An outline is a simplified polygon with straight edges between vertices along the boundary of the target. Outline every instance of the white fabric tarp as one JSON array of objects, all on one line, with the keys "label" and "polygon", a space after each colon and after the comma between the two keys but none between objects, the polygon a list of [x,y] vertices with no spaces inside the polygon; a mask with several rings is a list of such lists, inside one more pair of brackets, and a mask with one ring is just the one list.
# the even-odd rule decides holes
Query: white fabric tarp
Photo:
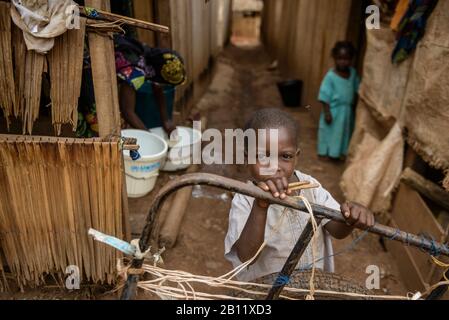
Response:
[{"label": "white fabric tarp", "polygon": [[429,163],[437,169],[449,170],[449,1],[440,1],[429,21],[425,36],[417,47],[405,98],[403,120],[408,132],[408,141],[417,152]]},{"label": "white fabric tarp", "polygon": [[404,143],[400,126],[396,123],[387,136],[381,141],[368,132],[364,133],[361,143],[358,146],[353,159],[344,173],[340,185],[347,199],[371,208],[374,212],[379,213],[385,212],[390,208],[392,191],[397,184],[402,171]]},{"label": "white fabric tarp", "polygon": [[351,160],[355,157],[357,153],[357,149],[360,143],[362,143],[365,134],[367,133],[374,137],[378,140],[383,140],[388,133],[391,128],[387,123],[383,123],[377,120],[377,118],[373,116],[371,110],[362,99],[360,99],[357,106],[356,110],[356,114],[355,129],[351,141],[348,158]]},{"label": "white fabric tarp", "polygon": [[404,97],[411,64],[411,59],[407,60],[398,66],[392,64],[391,59],[391,55],[395,45],[395,34],[388,28],[383,28],[379,30],[367,30],[367,48],[364,60],[363,77],[359,94],[361,98],[371,110],[372,114],[380,121],[393,125],[399,116]]}]

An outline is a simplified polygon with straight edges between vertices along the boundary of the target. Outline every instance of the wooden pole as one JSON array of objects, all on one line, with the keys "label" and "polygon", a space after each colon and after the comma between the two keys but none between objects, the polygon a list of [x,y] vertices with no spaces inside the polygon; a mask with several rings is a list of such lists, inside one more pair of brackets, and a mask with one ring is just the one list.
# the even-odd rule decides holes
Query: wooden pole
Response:
[{"label": "wooden pole", "polygon": [[[95,9],[100,7],[93,8],[89,6],[84,7],[79,5],[80,15],[90,19],[107,21],[110,22],[122,22],[128,25],[143,29],[150,30],[162,33],[169,33],[170,31],[169,27],[150,22],[115,14],[99,9]],[[87,3],[90,1],[86,1],[86,5]]]},{"label": "wooden pole", "polygon": [[[277,300],[284,287],[289,283],[290,277],[293,272],[298,264],[307,247],[311,241],[314,234],[312,220],[309,220],[307,224],[302,232],[291,253],[284,265],[275,282],[267,295],[266,300]],[[319,225],[322,219],[317,218],[316,223]]]},{"label": "wooden pole", "polygon": [[[180,229],[181,224],[190,199],[193,188],[191,187],[179,191],[171,196],[172,198],[165,200],[170,202],[169,207],[164,205],[162,208],[158,225],[156,239],[160,248],[164,248],[168,249],[173,247],[175,245]],[[207,117],[202,117],[201,122],[202,127],[201,131],[206,130],[208,121]],[[187,169],[187,173],[193,173],[198,171],[198,165],[193,165]]]},{"label": "wooden pole", "polygon": [[[103,36],[93,33],[89,33],[89,44],[92,68],[92,72],[99,129],[99,135],[102,137],[110,135],[120,135],[120,125],[119,104],[115,63],[115,58],[113,40]],[[89,5],[100,8],[109,8],[109,1],[103,0],[86,0],[86,5]]]},{"label": "wooden pole", "polygon": [[152,240],[156,243],[158,243],[159,236],[162,226],[163,226],[167,216],[168,216],[171,210],[172,204],[176,194],[171,194],[164,202],[164,203],[157,218],[155,229],[152,235]]},{"label": "wooden pole", "polygon": [[[95,98],[100,137],[105,137],[110,135],[121,136],[118,88],[115,64],[115,57],[113,40],[95,33],[89,33],[89,42]],[[123,166],[122,189],[122,213],[125,238],[130,239],[129,213],[126,186],[126,180]],[[85,5],[105,10],[110,10],[110,2],[106,0],[86,0]]]},{"label": "wooden pole", "polygon": [[[176,242],[181,226],[184,217],[192,194],[193,187],[189,186],[180,190],[176,192],[173,202],[167,215],[160,231],[158,244],[160,248],[164,248],[168,249],[173,248]],[[193,173],[197,171],[198,167],[197,165],[192,165],[187,171],[187,173]]]},{"label": "wooden pole", "polygon": [[401,180],[406,184],[437,204],[446,209],[449,210],[449,192],[446,191],[433,182],[426,179],[420,175],[410,168],[406,168],[401,176]]}]

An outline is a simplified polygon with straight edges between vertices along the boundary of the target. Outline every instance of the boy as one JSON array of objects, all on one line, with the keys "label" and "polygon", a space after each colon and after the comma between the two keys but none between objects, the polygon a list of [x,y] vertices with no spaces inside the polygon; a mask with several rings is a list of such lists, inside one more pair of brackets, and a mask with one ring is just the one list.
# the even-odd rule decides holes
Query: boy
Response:
[{"label": "boy", "polygon": [[[267,245],[254,263],[238,275],[238,279],[244,281],[252,281],[263,276],[280,271],[310,217],[309,213],[301,212],[242,195],[236,194],[233,200],[229,220],[229,227],[225,242],[225,257],[236,267],[254,256],[264,241],[267,241]],[[247,165],[249,170],[256,184],[264,191],[271,192],[274,197],[284,199],[288,196],[296,196],[287,188],[290,183],[301,181],[319,182],[295,169],[298,155],[298,128],[296,122],[287,114],[277,109],[264,109],[255,113],[247,125],[245,129],[261,130],[278,129],[278,153],[277,170],[272,176],[261,175],[262,166],[259,156],[256,164]],[[366,229],[374,225],[374,217],[368,209],[355,203],[345,203],[340,206],[322,186],[316,189],[302,190],[300,194],[310,202],[341,211],[346,220],[346,224],[323,219],[318,229],[315,262],[316,267],[328,272],[334,272],[330,235],[338,239],[346,238],[355,227]],[[311,244],[309,244],[296,269],[310,269],[312,262]],[[261,145],[266,147],[264,154],[268,156],[270,151],[269,133],[265,142]]]}]

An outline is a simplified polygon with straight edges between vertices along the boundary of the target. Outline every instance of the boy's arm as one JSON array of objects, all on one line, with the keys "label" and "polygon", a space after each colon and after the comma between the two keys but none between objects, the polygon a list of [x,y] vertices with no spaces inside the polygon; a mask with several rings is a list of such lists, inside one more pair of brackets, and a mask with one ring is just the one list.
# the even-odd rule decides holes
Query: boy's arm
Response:
[{"label": "boy's arm", "polygon": [[[264,241],[265,233],[265,229],[267,217],[267,213],[270,203],[259,199],[256,199],[246,224],[241,234],[239,239],[234,246],[234,247],[241,262],[247,261],[254,257]],[[259,182],[258,185],[262,190],[272,193],[273,197],[283,199],[292,193],[288,189],[288,182],[286,178],[282,178],[280,179],[276,179]]]},{"label": "boy's arm", "polygon": [[326,224],[324,228],[336,239],[343,239],[347,237],[355,228],[364,229],[368,229],[375,225],[375,221],[374,216],[371,211],[367,208],[359,204],[351,202],[346,202],[341,205],[341,211],[343,215],[346,220],[346,224],[338,222],[332,221]]},{"label": "boy's arm", "polygon": [[268,207],[264,208],[258,205],[256,200],[251,212],[244,228],[238,240],[234,245],[238,258],[243,262],[247,261],[253,257],[257,252],[264,241],[265,229],[267,214]]},{"label": "boy's arm", "polygon": [[341,240],[342,239],[344,239],[351,234],[354,229],[354,227],[343,224],[338,222],[332,221],[325,225],[325,228],[333,238]]}]

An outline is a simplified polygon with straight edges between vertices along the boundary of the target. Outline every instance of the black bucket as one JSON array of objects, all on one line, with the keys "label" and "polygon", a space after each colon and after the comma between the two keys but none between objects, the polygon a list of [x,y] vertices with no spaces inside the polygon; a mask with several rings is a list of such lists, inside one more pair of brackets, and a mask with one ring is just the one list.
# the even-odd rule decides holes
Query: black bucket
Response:
[{"label": "black bucket", "polygon": [[301,80],[287,80],[289,81],[278,82],[277,85],[283,101],[283,104],[287,107],[299,107],[301,104],[301,99],[303,83]]}]

